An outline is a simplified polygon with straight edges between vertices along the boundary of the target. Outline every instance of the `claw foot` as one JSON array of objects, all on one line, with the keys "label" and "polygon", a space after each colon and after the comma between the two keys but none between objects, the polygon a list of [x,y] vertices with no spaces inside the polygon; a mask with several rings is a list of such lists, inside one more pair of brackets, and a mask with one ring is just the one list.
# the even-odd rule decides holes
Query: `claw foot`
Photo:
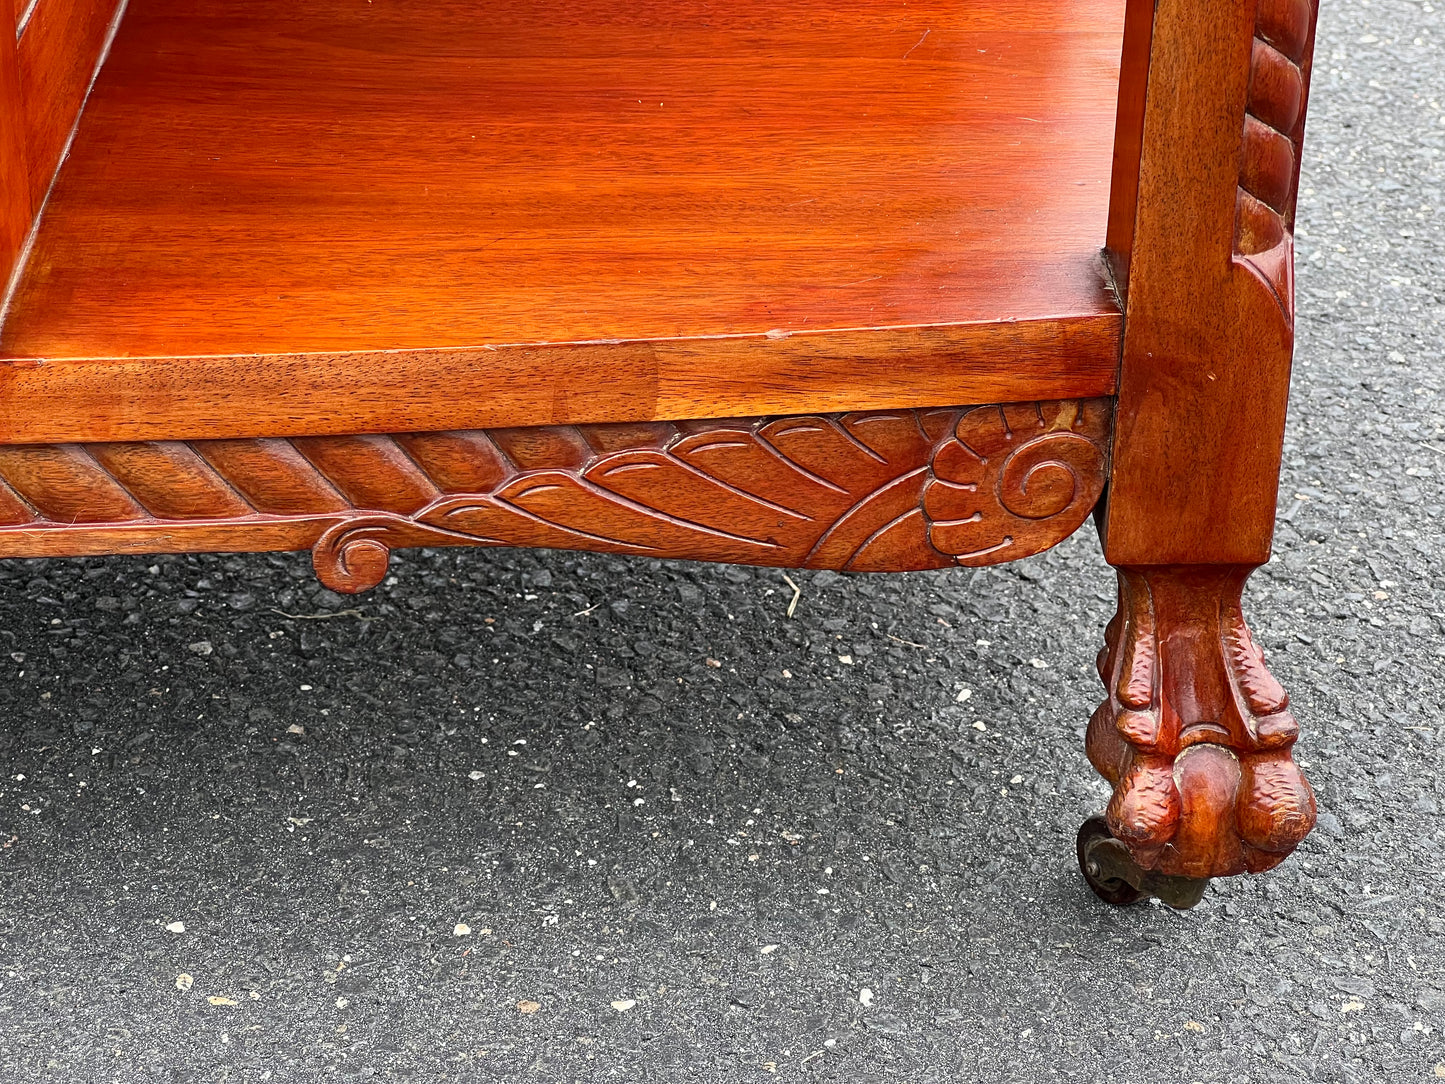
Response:
[{"label": "claw foot", "polygon": [[1268,672],[1243,620],[1239,599],[1250,569],[1231,566],[1120,568],[1119,609],[1108,629],[1098,666],[1109,696],[1091,718],[1086,744],[1092,764],[1115,786],[1106,814],[1107,830],[1142,870],[1193,879],[1267,870],[1282,861],[1313,827],[1316,807],[1311,789],[1290,754],[1299,731],[1282,688]]}]

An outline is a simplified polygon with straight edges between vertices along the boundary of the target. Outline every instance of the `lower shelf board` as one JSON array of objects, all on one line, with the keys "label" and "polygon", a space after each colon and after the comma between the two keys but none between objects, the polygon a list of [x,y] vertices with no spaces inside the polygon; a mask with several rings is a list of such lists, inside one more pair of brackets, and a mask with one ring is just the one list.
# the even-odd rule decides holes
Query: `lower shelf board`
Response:
[{"label": "lower shelf board", "polygon": [[5,446],[0,454],[0,557],[63,556],[110,553],[311,550],[322,582],[336,591],[365,591],[384,578],[390,548],[410,546],[475,545],[556,548],[758,565],[863,571],[899,571],[1001,563],[1041,552],[1067,537],[1085,521],[1104,488],[1111,408],[1108,398],[1016,404],[682,422],[533,427],[382,435]]},{"label": "lower shelf board", "polygon": [[[731,417],[1113,395],[1124,320],[1104,262],[1125,0],[1036,0],[998,5],[928,0],[730,0],[725,4],[599,0],[130,0],[53,182],[0,321],[0,442],[196,440]],[[115,7],[113,0],[43,0],[23,39],[33,49],[49,8]],[[61,140],[75,114],[61,110],[44,118]]]}]

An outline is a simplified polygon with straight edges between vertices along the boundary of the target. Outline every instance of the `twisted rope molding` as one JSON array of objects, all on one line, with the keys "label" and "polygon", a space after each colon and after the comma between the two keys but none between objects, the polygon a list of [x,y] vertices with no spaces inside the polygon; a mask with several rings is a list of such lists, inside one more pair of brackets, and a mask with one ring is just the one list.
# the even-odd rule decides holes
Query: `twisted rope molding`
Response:
[{"label": "twisted rope molding", "polygon": [[1293,322],[1293,233],[1299,171],[1318,0],[1258,0],[1237,200],[1235,251],[1269,285],[1287,320]]},{"label": "twisted rope molding", "polygon": [[316,571],[329,588],[354,593],[381,582],[391,548],[420,545],[481,545],[559,548],[750,564],[863,571],[905,570],[1002,563],[1047,549],[1080,527],[1103,491],[1111,401],[1090,400],[768,418],[301,438],[0,446],[0,556],[54,556],[93,553],[312,549]]}]

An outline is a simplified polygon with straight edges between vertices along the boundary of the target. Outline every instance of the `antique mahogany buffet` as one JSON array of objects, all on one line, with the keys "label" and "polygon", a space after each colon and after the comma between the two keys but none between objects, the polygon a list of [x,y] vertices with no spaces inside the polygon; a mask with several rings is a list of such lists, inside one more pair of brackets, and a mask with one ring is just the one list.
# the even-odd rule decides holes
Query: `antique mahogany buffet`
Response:
[{"label": "antique mahogany buffet", "polygon": [[1079,862],[1094,892],[1116,904],[1151,896],[1190,907],[1212,877],[1271,868],[1313,827],[1315,801],[1291,754],[1298,728],[1242,618],[1243,583],[1270,555],[1293,335],[1293,224],[1316,0],[734,0],[716,5],[657,0],[0,0],[0,536],[0,557],[310,549],[319,578],[338,592],[376,586],[395,546],[525,546],[859,572],[989,565],[1042,552],[1095,516],[1120,591],[1098,663],[1107,695],[1087,728],[1087,756],[1115,788],[1107,810],[1079,832]]}]

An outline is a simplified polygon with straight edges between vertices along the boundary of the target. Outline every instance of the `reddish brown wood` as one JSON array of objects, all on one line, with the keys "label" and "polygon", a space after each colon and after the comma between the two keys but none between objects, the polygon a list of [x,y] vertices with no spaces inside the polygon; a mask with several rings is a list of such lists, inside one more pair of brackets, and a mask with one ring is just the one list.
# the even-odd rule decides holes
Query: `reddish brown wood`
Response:
[{"label": "reddish brown wood", "polygon": [[9,447],[0,449],[0,556],[56,555],[114,551],[312,548],[321,578],[337,590],[360,590],[379,582],[389,548],[408,545],[507,545],[555,547],[757,564],[878,571],[997,563],[1038,552],[1058,542],[1083,523],[1102,490],[1109,415],[1107,400],[640,425],[562,427],[358,437]]},{"label": "reddish brown wood", "polygon": [[[1134,130],[1121,123],[1111,235],[1113,265],[1127,274],[1126,318],[1108,505],[1103,520],[1106,557],[1120,569],[1120,604],[1099,666],[1110,696],[1091,721],[1087,746],[1093,764],[1116,786],[1107,825],[1145,871],[1195,878],[1265,869],[1282,860],[1314,825],[1314,798],[1289,753],[1299,731],[1282,690],[1267,671],[1242,619],[1240,595],[1249,571],[1269,558],[1293,338],[1293,215],[1315,13],[1313,0],[1234,0],[1206,6],[1191,0],[1158,0],[1148,37],[1150,56],[1138,147],[1137,190],[1128,187]],[[1129,41],[1145,41],[1146,4],[1130,10]],[[1139,93],[1126,79],[1119,112],[1130,114]]]},{"label": "reddish brown wood", "polygon": [[18,45],[18,67],[28,159],[30,200],[37,209],[44,199],[91,84],[120,0],[39,0],[27,20]]},{"label": "reddish brown wood", "polygon": [[116,480],[154,517],[165,519],[208,519],[249,515],[253,510],[246,500],[236,492],[194,451],[182,442],[118,443],[88,445],[87,450],[98,466]]},{"label": "reddish brown wood", "polygon": [[1193,0],[1160,0],[1154,20],[1141,154],[1109,501],[1105,523],[1106,556],[1116,565],[1219,563],[1256,566],[1269,558],[1293,339],[1292,220],[1315,14],[1312,0],[1241,0],[1206,6]]},{"label": "reddish brown wood", "polygon": [[[515,545],[858,571],[993,564],[1040,551],[1075,530],[1111,482],[1101,525],[1121,596],[1099,664],[1109,695],[1089,724],[1088,755],[1115,788],[1106,821],[1086,825],[1078,850],[1096,890],[1118,903],[1149,891],[1187,907],[1210,876],[1265,869],[1282,860],[1313,825],[1314,797],[1290,756],[1298,728],[1245,625],[1239,602],[1245,578],[1269,553],[1293,332],[1293,222],[1313,38],[1314,0],[1057,0],[980,7],[937,0],[707,4],[558,0],[520,6],[392,0],[137,0],[76,133],[0,328],[0,556],[309,548],[323,582],[345,592],[376,585],[396,545]],[[14,52],[1,24],[0,265],[16,262],[101,48],[110,0],[41,0]]]},{"label": "reddish brown wood", "polygon": [[238,495],[259,513],[273,515],[313,515],[347,510],[350,506],[326,479],[308,468],[308,463],[290,442],[279,439],[255,440],[212,440],[195,443],[194,449]]},{"label": "reddish brown wood", "polygon": [[[541,5],[260,0],[133,0],[54,191],[0,340],[3,356],[64,361],[38,371],[11,366],[3,440],[130,439],[383,431],[849,409],[1104,394],[1112,390],[1119,317],[1100,268],[1123,0],[1055,0],[998,6],[871,0],[849,5],[744,1],[721,11],[673,0],[619,7],[610,0],[545,0]],[[768,334],[828,332],[801,341]]]},{"label": "reddish brown wood", "polygon": [[62,524],[128,522],[146,519],[146,512],[117,479],[110,474],[80,445],[67,444],[35,447],[0,447],[0,474],[11,488],[34,512],[25,522],[35,521]]},{"label": "reddish brown wood", "polygon": [[0,2],[0,300],[30,228],[32,213],[29,191],[29,171],[24,136],[16,51],[14,12],[8,3]]},{"label": "reddish brown wood", "polygon": [[1312,791],[1290,755],[1299,731],[1283,690],[1268,671],[1243,619],[1241,594],[1250,566],[1207,565],[1119,569],[1119,610],[1109,626],[1098,668],[1108,696],[1091,720],[1086,741],[1090,760],[1116,788],[1107,813],[1110,830],[1145,868],[1196,878],[1265,870],[1281,862],[1313,827],[1316,812]]},{"label": "reddish brown wood", "polygon": [[1110,269],[1119,291],[1126,294],[1139,192],[1139,172],[1142,158],[1146,96],[1149,76],[1155,2],[1151,0],[1127,0],[1120,73],[1106,246]]},{"label": "reddish brown wood", "polygon": [[535,347],[374,354],[0,363],[0,443],[217,438],[446,430],[463,428],[566,424],[882,408],[929,407],[948,402],[997,402],[1110,395],[1117,375],[1118,315],[1078,320],[769,336]]}]

